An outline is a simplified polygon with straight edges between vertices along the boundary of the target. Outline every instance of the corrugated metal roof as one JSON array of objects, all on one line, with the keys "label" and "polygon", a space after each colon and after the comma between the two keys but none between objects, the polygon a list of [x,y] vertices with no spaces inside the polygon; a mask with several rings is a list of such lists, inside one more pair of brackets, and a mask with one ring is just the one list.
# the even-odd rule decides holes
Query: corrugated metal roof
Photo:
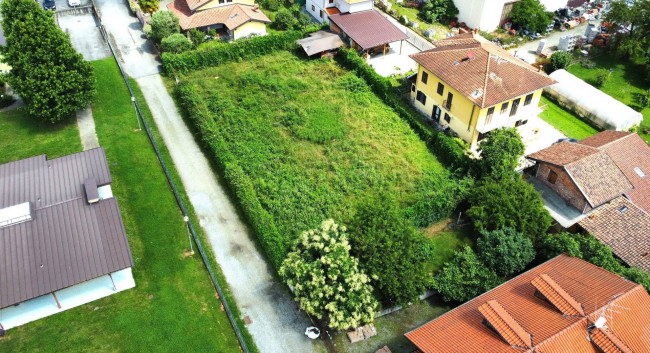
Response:
[{"label": "corrugated metal roof", "polygon": [[116,198],[110,198],[91,205],[87,203],[83,189],[83,181],[91,176],[104,185],[112,181],[103,149],[99,148],[47,161],[44,155],[0,165],[0,201],[4,206],[21,199],[33,204],[32,220],[0,229],[0,309],[110,273],[134,266]]},{"label": "corrugated metal roof", "polygon": [[327,31],[321,30],[310,34],[308,37],[296,41],[300,45],[301,45],[307,55],[310,56],[327,51],[337,49],[344,45],[343,41],[341,39],[338,34]]},{"label": "corrugated metal roof", "polygon": [[329,16],[330,21],[337,25],[346,34],[364,49],[369,49],[389,43],[407,39],[409,37],[378,12],[374,10],[353,13],[335,14]]}]

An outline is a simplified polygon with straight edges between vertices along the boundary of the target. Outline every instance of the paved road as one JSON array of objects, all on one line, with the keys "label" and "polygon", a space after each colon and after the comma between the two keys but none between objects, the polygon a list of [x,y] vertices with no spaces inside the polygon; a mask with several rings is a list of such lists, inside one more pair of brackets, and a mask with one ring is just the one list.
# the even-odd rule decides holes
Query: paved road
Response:
[{"label": "paved road", "polygon": [[[570,34],[576,34],[581,36],[585,35],[586,30],[588,22],[585,22],[573,28],[563,32],[553,32],[548,36],[534,41],[528,42],[517,47],[508,49],[509,52],[514,54],[516,52],[525,52],[535,54],[541,40],[542,39],[546,39],[546,41],[544,53],[550,54],[556,50],[559,43],[560,37]],[[594,23],[600,23],[600,21],[591,21]]]},{"label": "paved road", "polygon": [[101,33],[98,28],[94,17],[91,12],[76,14],[68,14],[57,16],[59,27],[64,31],[69,34],[73,47],[82,54],[85,60],[89,61],[107,58],[111,56],[110,50],[108,46],[103,40]]},{"label": "paved road", "polygon": [[255,241],[240,218],[222,186],[180,115],[159,74],[160,65],[149,43],[144,39],[139,22],[128,14],[125,3],[112,0],[99,0],[98,5],[107,31],[117,43],[127,73],[134,78],[142,90],[146,100],[199,219],[201,227],[206,231],[217,261],[224,274],[242,314],[249,317],[252,322],[247,327],[262,353],[276,353],[295,352],[308,353],[326,351],[322,341],[312,342],[302,333],[310,323],[305,315],[297,310],[297,306],[284,287],[279,285],[262,254],[257,250]]}]

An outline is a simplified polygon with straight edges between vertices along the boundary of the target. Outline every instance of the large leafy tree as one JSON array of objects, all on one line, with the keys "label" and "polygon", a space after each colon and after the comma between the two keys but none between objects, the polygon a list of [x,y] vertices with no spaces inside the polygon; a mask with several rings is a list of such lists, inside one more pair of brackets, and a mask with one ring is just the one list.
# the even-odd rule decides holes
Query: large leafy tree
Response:
[{"label": "large leafy tree", "polygon": [[490,176],[496,179],[501,179],[505,177],[513,176],[520,159],[524,155],[525,147],[518,132],[515,128],[504,128],[495,130],[488,133],[486,140],[482,141],[479,148],[481,159],[479,163],[482,176]]},{"label": "large leafy tree", "polygon": [[[616,51],[624,60],[628,60],[631,56],[638,55],[650,55],[650,0],[636,0],[631,7],[624,1],[619,0],[612,3],[610,11],[605,14],[604,20],[612,25],[615,30],[625,26],[627,27],[627,32],[620,34],[616,37],[615,46]],[[650,60],[646,64],[650,68]],[[650,80],[650,70],[648,72]]]},{"label": "large leafy tree", "polygon": [[497,180],[488,178],[470,193],[468,199],[470,207],[467,213],[473,222],[476,229],[480,231],[486,230],[490,231],[508,227],[512,227],[533,239],[544,234],[550,226],[552,220],[539,194],[533,187],[517,176],[516,178]]},{"label": "large leafy tree", "polygon": [[350,232],[351,253],[360,260],[362,269],[373,278],[371,282],[381,300],[386,303],[404,305],[414,300],[425,291],[428,277],[425,268],[426,259],[423,255],[421,250],[425,240],[424,236],[415,229],[399,212],[395,206],[395,202],[389,198],[370,197],[362,200],[356,208],[356,212],[349,224]]},{"label": "large leafy tree", "polygon": [[347,330],[373,321],[378,305],[373,295],[369,277],[359,269],[358,260],[349,254],[350,248],[345,227],[341,227],[332,220],[328,220],[323,222],[319,228],[303,232],[298,239],[292,251],[284,261],[279,271],[280,276],[293,288],[295,298],[302,309],[320,319],[326,319],[330,328],[338,330]]},{"label": "large leafy tree", "polygon": [[521,233],[512,228],[505,228],[498,230],[481,232],[481,236],[477,240],[477,247],[478,255],[482,262],[492,269],[498,274],[502,276],[508,276],[522,271],[535,257],[535,252],[532,241]]},{"label": "large leafy tree", "polygon": [[75,111],[85,108],[91,101],[94,94],[95,80],[92,68],[73,47],[68,36],[55,24],[53,12],[44,10],[32,0],[4,0],[0,8],[3,16],[2,26],[6,39],[6,45],[2,50],[5,62],[13,68],[8,77],[8,83],[21,97],[27,108],[29,115],[41,120],[53,123],[74,116]]},{"label": "large leafy tree", "polygon": [[444,268],[434,277],[434,288],[438,291],[445,302],[463,302],[473,298],[492,288],[503,282],[496,274],[482,263],[471,248],[468,246],[461,251],[456,252],[453,259],[450,262],[446,263]]},{"label": "large leafy tree", "polygon": [[426,21],[430,23],[441,22],[446,22],[456,18],[459,12],[458,8],[454,4],[453,0],[428,0],[424,5],[419,13],[419,17]]},{"label": "large leafy tree", "polygon": [[513,8],[510,14],[511,20],[514,25],[521,29],[526,28],[534,32],[545,33],[548,25],[553,21],[553,13],[546,11],[546,8],[541,4],[539,0],[522,0],[513,4]]},{"label": "large leafy tree", "polygon": [[159,43],[165,38],[175,33],[180,33],[179,18],[175,14],[167,10],[163,11],[158,11],[152,15],[150,24],[151,26],[151,39],[157,43]]}]

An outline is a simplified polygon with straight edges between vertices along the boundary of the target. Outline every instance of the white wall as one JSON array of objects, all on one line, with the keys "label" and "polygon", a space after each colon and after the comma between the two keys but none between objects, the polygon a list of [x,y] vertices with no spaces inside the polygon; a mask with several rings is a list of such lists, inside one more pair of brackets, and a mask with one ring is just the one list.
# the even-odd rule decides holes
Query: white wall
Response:
[{"label": "white wall", "polygon": [[261,36],[265,36],[267,33],[266,28],[266,24],[262,24],[261,26],[256,23],[256,25],[241,25],[244,27],[234,31],[234,40],[247,37],[251,35]]},{"label": "white wall", "polygon": [[350,4],[343,0],[335,0],[335,3],[338,4],[338,8],[341,13],[348,13],[346,12],[352,13],[369,10],[373,9],[374,5],[374,1],[366,1]]},{"label": "white wall", "polygon": [[10,307],[4,308],[0,310],[0,322],[4,328],[6,330],[79,306],[116,293],[125,290],[135,287],[135,284],[130,267],[112,274],[116,289],[114,290],[110,277],[107,275],[64,289],[55,292],[62,309],[59,309],[52,294],[47,294]]},{"label": "white wall", "polygon": [[[308,12],[322,24],[327,17],[327,14],[325,13],[324,6],[324,2],[328,0],[307,0],[306,3],[306,8]],[[323,18],[319,17],[320,16],[319,11],[323,10]],[[312,5],[314,8],[314,10],[312,10]]]},{"label": "white wall", "polygon": [[471,28],[478,28],[481,30],[489,32],[494,30],[498,27],[501,16],[503,10],[503,6],[506,0],[454,0],[454,3],[459,10],[458,18],[460,22],[464,22]]},{"label": "white wall", "polygon": [[567,6],[568,2],[568,0],[540,0],[541,4],[545,6],[547,11],[553,12],[556,10]]}]

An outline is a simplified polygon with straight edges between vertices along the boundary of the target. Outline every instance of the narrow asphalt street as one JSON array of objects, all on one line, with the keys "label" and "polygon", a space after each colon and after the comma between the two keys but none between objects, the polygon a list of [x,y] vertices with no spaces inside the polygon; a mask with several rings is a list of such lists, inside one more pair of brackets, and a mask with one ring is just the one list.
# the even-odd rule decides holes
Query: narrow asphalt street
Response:
[{"label": "narrow asphalt street", "polygon": [[237,213],[227,194],[179,113],[160,76],[160,65],[152,45],[145,39],[139,21],[129,14],[125,3],[112,0],[97,0],[105,28],[116,43],[128,75],[135,78],[142,91],[198,217],[202,228],[206,231],[217,261],[224,274],[242,314],[249,317],[251,322],[247,327],[261,352],[268,353],[300,352],[305,353],[326,351],[322,341],[310,341],[303,333],[311,323],[303,312],[297,311],[297,306],[286,289],[277,282],[263,255],[258,251],[254,240]]}]

